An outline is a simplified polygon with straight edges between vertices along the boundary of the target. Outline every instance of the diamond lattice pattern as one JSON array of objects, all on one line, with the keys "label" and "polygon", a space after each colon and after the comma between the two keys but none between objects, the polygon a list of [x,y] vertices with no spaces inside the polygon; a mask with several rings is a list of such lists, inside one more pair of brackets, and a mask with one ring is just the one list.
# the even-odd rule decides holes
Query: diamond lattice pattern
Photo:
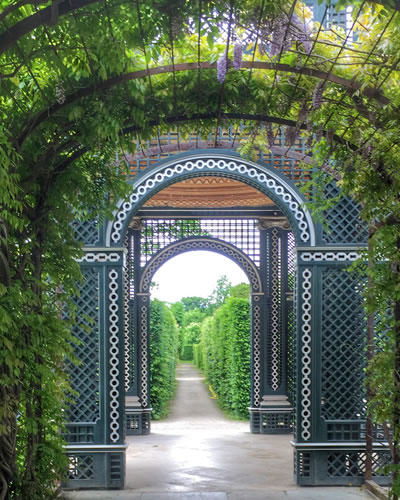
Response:
[{"label": "diamond lattice pattern", "polygon": [[78,241],[83,243],[86,245],[94,245],[99,242],[99,229],[97,220],[90,221],[75,221],[71,224],[74,230],[75,236]]},{"label": "diamond lattice pattern", "polygon": [[363,385],[364,372],[365,320],[362,304],[362,288],[359,277],[342,269],[329,269],[323,272],[322,291],[322,415],[327,419],[339,420],[364,418],[365,413],[365,405]]},{"label": "diamond lattice pattern", "polygon": [[76,404],[72,406],[69,413],[71,422],[95,422],[99,415],[99,301],[99,273],[97,269],[87,269],[83,268],[82,272],[86,281],[80,287],[80,295],[76,300],[77,312],[76,310],[77,322],[73,329],[74,336],[78,339],[79,343],[75,345],[74,352],[80,363],[76,366],[71,366],[70,371],[70,382],[73,389],[79,393]]},{"label": "diamond lattice pattern", "polygon": [[[343,196],[336,204],[325,212],[325,219],[329,229],[323,231],[323,241],[327,243],[347,243],[351,244],[358,243],[364,243],[367,239],[367,227],[360,218],[360,208],[352,199]],[[340,189],[334,184],[328,184],[325,189],[325,195],[327,199],[334,198],[339,195]]]},{"label": "diamond lattice pattern", "polygon": [[69,456],[69,467],[68,478],[71,480],[89,480],[93,478],[94,470],[94,463],[93,456],[89,455],[79,455],[75,456]]},{"label": "diamond lattice pattern", "polygon": [[[365,474],[366,452],[357,452],[345,453],[332,453],[328,455],[327,467],[328,477],[353,476],[362,476]],[[371,454],[373,476],[384,476],[383,467],[391,463],[390,453],[386,451],[382,451]]]}]

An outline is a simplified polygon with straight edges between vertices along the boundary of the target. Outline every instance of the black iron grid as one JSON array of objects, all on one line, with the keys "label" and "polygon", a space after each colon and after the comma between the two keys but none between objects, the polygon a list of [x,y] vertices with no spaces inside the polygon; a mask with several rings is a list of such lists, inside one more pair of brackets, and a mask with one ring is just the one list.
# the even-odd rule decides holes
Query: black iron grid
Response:
[{"label": "black iron grid", "polygon": [[182,219],[170,218],[172,219],[143,219],[144,228],[141,233],[141,266],[143,267],[156,253],[172,243],[183,239],[195,236],[202,236],[220,239],[235,246],[244,253],[258,266],[260,262],[260,241],[259,232],[256,218],[234,218],[196,219],[192,218]]}]

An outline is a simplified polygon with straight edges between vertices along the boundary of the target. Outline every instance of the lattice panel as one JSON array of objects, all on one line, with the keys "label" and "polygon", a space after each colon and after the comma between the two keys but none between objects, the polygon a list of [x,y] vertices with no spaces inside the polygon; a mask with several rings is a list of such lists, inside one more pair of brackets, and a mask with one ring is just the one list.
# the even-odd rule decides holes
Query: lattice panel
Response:
[{"label": "lattice panel", "polygon": [[[268,336],[266,340],[267,354],[266,370],[268,383],[273,391],[277,391],[281,387],[285,368],[287,372],[287,385],[289,400],[293,402],[294,384],[294,353],[293,348],[294,332],[293,290],[294,284],[295,262],[295,243],[293,233],[275,227],[265,232],[266,244],[266,284],[268,296],[267,301],[268,313]],[[287,348],[285,352],[284,345],[287,339]],[[282,261],[287,258],[287,262]]]},{"label": "lattice panel", "polygon": [[261,416],[262,417],[261,424],[263,430],[268,431],[268,433],[277,433],[281,432],[286,433],[291,431],[293,427],[292,422],[293,418],[292,416],[292,412],[284,412],[280,413],[278,412],[276,413],[262,413]]},{"label": "lattice panel", "polygon": [[66,435],[65,433],[65,438],[68,443],[94,443],[94,425],[68,425]]},{"label": "lattice panel", "polygon": [[[365,421],[358,422],[327,422],[327,441],[365,441],[366,437],[366,428]],[[373,439],[375,442],[382,441],[386,441],[384,430],[380,427],[374,426],[373,433]]]},{"label": "lattice panel", "polygon": [[295,375],[296,371],[295,344],[295,334],[296,330],[294,302],[295,292],[294,294],[296,268],[295,255],[295,242],[293,233],[288,233],[287,246],[288,263],[287,274],[287,286],[288,292],[286,297],[287,317],[287,386],[288,398],[293,407],[295,404]]},{"label": "lattice panel", "polygon": [[77,323],[73,329],[73,334],[80,342],[74,346],[74,353],[80,363],[76,365],[70,366],[70,379],[71,387],[79,393],[76,403],[69,409],[69,417],[71,422],[95,422],[99,415],[99,272],[95,269],[82,268],[82,273],[85,279],[84,283],[79,286],[80,295],[76,300],[77,312],[76,310]]},{"label": "lattice panel", "polygon": [[257,219],[228,219],[220,218],[216,219],[143,219],[144,227],[142,231],[141,248],[141,265],[144,266],[151,258],[156,253],[171,243],[186,238],[194,236],[205,236],[217,238],[227,242],[235,246],[241,250],[258,266],[260,261],[260,248],[259,231],[257,227]]},{"label": "lattice panel", "polygon": [[[366,452],[354,451],[356,452],[340,453],[331,453],[328,455],[327,466],[327,473],[328,477],[354,476],[354,477],[363,476],[365,473]],[[391,459],[390,452],[386,451],[381,451],[372,453],[372,470],[374,476],[384,476],[383,467],[391,463]]]},{"label": "lattice panel", "polygon": [[362,304],[362,288],[359,277],[342,269],[328,269],[323,272],[322,287],[322,378],[321,395],[323,404],[321,411],[325,419],[340,420],[362,419],[365,414],[364,391],[363,386],[365,359],[365,319]]},{"label": "lattice panel", "polygon": [[361,439],[361,423],[327,423],[327,441],[356,441]]},{"label": "lattice panel", "polygon": [[271,387],[275,392],[281,386],[282,378],[282,289],[281,246],[282,242],[281,235],[281,230],[277,228],[272,228],[266,235],[267,239],[268,267],[267,277],[268,283],[268,301],[269,319],[267,345],[267,376]]},{"label": "lattice panel", "polygon": [[[360,207],[354,201],[347,197],[343,197],[332,207],[325,212],[325,219],[329,230],[323,229],[323,241],[328,244],[333,243],[344,243],[353,244],[366,242],[368,232],[365,224],[360,217]],[[328,184],[325,189],[325,195],[327,199],[334,198],[339,195],[340,189],[334,184]]]},{"label": "lattice panel", "polygon": [[94,473],[94,461],[92,455],[76,455],[69,457],[69,465],[68,478],[71,480],[89,480],[93,479]]},{"label": "lattice panel", "polygon": [[83,243],[87,246],[94,245],[99,242],[99,229],[97,220],[93,220],[91,221],[85,221],[83,222],[79,221],[75,221],[71,224],[74,230],[75,236],[77,240]]},{"label": "lattice panel", "polygon": [[131,232],[126,235],[125,246],[128,250],[124,267],[124,338],[125,374],[125,390],[128,391],[134,386],[135,380],[135,345],[134,341],[135,329],[135,321],[134,298],[135,291],[134,260],[134,240],[133,233]]},{"label": "lattice panel", "polygon": [[[192,143],[194,150],[199,142],[204,141],[214,144],[216,138],[214,133],[210,133],[203,137],[195,133],[183,138],[176,130],[172,130],[165,135],[161,135],[146,142],[143,146],[147,149],[157,148],[159,150],[156,154],[151,154],[143,158],[138,157],[130,162],[128,179],[133,180],[136,175],[147,170],[160,161],[168,159],[171,156],[180,152],[179,147],[181,143]],[[310,172],[299,165],[298,161],[286,157],[282,155],[264,154],[260,152],[260,160],[283,174],[297,184],[302,183],[310,177]],[[239,138],[240,128],[232,127],[226,129],[219,127],[217,135],[217,143],[228,141],[227,147],[236,148],[239,144]],[[281,127],[276,135],[274,145],[280,147],[286,147],[284,127]],[[292,147],[293,150],[304,152],[304,141],[300,136]],[[141,148],[138,143],[138,152]],[[241,139],[246,139],[242,134]],[[172,147],[176,144],[176,148]],[[165,150],[162,151],[163,146]]]}]

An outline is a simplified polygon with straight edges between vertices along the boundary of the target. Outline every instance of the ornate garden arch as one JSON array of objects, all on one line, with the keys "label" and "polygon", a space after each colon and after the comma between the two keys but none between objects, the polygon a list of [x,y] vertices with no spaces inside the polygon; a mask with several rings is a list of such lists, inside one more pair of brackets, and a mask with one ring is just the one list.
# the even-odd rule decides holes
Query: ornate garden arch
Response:
[{"label": "ornate garden arch", "polygon": [[106,237],[107,246],[120,245],[123,241],[124,235],[130,220],[140,206],[160,190],[172,184],[189,177],[212,175],[229,177],[251,185],[271,198],[287,217],[293,229],[297,244],[303,246],[315,246],[316,242],[315,226],[311,214],[305,206],[306,201],[295,186],[277,171],[264,165],[244,159],[232,152],[228,154],[201,150],[203,151],[174,156],[173,159],[161,162],[153,168],[137,178],[132,185],[132,193],[127,201],[121,201],[113,221],[108,222]]},{"label": "ornate garden arch", "polygon": [[224,241],[212,238],[199,237],[181,239],[167,246],[152,257],[143,270],[139,283],[137,311],[138,320],[138,329],[136,335],[140,339],[138,363],[140,383],[140,400],[141,408],[138,412],[137,407],[126,408],[128,421],[134,422],[134,433],[146,433],[149,429],[149,422],[147,418],[149,403],[149,332],[150,283],[155,272],[168,260],[185,252],[202,250],[215,252],[232,260],[243,270],[248,277],[251,289],[252,314],[251,329],[252,357],[252,402],[258,407],[261,396],[261,349],[261,305],[263,293],[263,286],[259,271],[252,261],[236,247]]},{"label": "ornate garden arch", "polygon": [[[273,200],[290,224],[294,237],[296,287],[293,304],[296,321],[296,345],[295,434],[294,447],[296,479],[299,484],[347,484],[350,476],[354,485],[362,482],[365,457],[364,438],[365,399],[363,385],[363,350],[364,328],[361,296],[357,277],[344,271],[358,256],[366,241],[366,231],[359,219],[359,209],[353,201],[344,198],[326,212],[325,217],[331,227],[329,232],[314,222],[297,187],[270,165],[246,160],[230,151],[201,150],[177,155],[147,168],[135,177],[129,199],[120,202],[114,218],[99,229],[96,224],[76,228],[81,231],[85,254],[81,261],[82,270],[87,280],[81,289],[80,314],[92,316],[94,323],[76,332],[81,341],[77,355],[84,362],[75,369],[76,389],[82,394],[69,425],[71,440],[67,448],[74,468],[70,478],[72,487],[120,487],[124,485],[125,432],[144,433],[149,431],[150,406],[148,396],[148,341],[149,281],[155,269],[172,256],[183,251],[206,246],[213,251],[219,251],[245,266],[253,281],[252,306],[253,335],[259,331],[261,385],[257,385],[257,344],[254,340],[251,428],[253,432],[264,433],[286,430],[291,424],[292,411],[282,387],[278,387],[268,367],[273,364],[267,354],[273,343],[267,344],[273,333],[270,319],[275,313],[269,300],[277,293],[270,284],[276,281],[264,258],[257,267],[229,243],[201,237],[175,242],[165,247],[139,270],[131,303],[123,298],[129,296],[129,275],[126,264],[127,238],[130,231],[136,233],[136,241],[140,242],[141,223],[136,214],[147,200],[169,185],[191,177],[206,176],[228,177],[251,185]],[[133,350],[138,356],[138,379],[134,392],[126,379],[127,351],[132,350],[126,334],[132,306],[136,341]],[[285,232],[287,228],[264,224],[260,217],[258,229],[265,248],[271,248],[278,231]],[[390,455],[384,448],[375,452],[375,470],[379,469]],[[334,184],[326,186],[326,192],[335,198],[340,188]],[[104,480],[99,478],[104,470],[109,471]]]}]

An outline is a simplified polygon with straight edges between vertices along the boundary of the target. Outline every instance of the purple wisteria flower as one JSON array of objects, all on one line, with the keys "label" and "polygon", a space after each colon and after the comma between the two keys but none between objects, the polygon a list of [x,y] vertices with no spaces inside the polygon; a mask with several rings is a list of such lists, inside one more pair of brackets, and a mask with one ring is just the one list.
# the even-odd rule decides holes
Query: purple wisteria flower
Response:
[{"label": "purple wisteria flower", "polygon": [[319,109],[322,105],[323,94],[324,86],[324,81],[319,81],[316,86],[313,93],[312,100],[312,106],[314,110],[315,110]]},{"label": "purple wisteria flower", "polygon": [[274,56],[280,54],[281,50],[283,52],[289,50],[292,42],[290,34],[287,28],[287,20],[282,16],[277,19],[273,32],[272,39],[270,43],[270,56]]},{"label": "purple wisteria flower", "polygon": [[217,62],[217,80],[222,84],[225,80],[227,69],[227,60],[226,55],[224,52],[219,58]]},{"label": "purple wisteria flower", "polygon": [[295,144],[296,140],[298,137],[298,131],[296,127],[292,127],[290,126],[286,128],[285,133],[285,137],[286,141],[285,141],[288,146],[292,146]]},{"label": "purple wisteria flower", "polygon": [[309,35],[309,31],[305,22],[305,19],[303,22],[295,13],[292,18],[292,23],[295,27],[294,34],[294,38],[303,45],[304,49],[307,54],[311,53],[313,45]]},{"label": "purple wisteria flower", "polygon": [[271,123],[268,123],[266,129],[267,127],[267,138],[269,146],[273,146],[275,143],[275,136],[273,128]]},{"label": "purple wisteria flower", "polygon": [[238,70],[241,68],[242,64],[242,57],[243,49],[242,44],[238,42],[238,43],[235,44],[234,49],[233,61],[233,65],[236,70]]}]

